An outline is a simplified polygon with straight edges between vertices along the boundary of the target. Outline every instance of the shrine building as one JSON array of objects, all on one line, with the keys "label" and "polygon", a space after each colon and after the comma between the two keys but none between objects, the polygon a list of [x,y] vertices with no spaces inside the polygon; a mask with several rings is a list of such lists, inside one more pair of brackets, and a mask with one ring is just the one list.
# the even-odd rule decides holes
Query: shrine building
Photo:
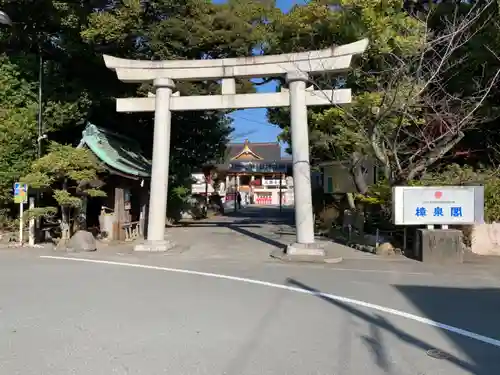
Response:
[{"label": "shrine building", "polygon": [[[228,143],[224,162],[215,166],[216,172],[222,182],[219,191],[225,202],[234,201],[237,191],[241,193],[243,204],[273,205],[280,205],[280,196],[282,205],[293,205],[293,193],[292,162],[291,158],[281,157],[281,147],[278,142],[262,143],[252,143],[247,140],[243,143]],[[213,192],[213,188],[207,184],[205,191],[209,194]],[[204,187],[200,184],[198,191],[202,191]]]}]

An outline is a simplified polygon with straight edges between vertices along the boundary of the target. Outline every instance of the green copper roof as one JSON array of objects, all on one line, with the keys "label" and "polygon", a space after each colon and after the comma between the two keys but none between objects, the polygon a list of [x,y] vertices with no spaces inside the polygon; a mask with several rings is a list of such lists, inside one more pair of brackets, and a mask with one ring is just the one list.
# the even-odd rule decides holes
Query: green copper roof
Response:
[{"label": "green copper roof", "polygon": [[99,127],[89,122],[82,133],[83,137],[80,145],[86,145],[100,160],[113,169],[128,175],[144,178],[149,178],[151,173],[151,161],[147,159],[143,156],[139,144],[132,139]]}]

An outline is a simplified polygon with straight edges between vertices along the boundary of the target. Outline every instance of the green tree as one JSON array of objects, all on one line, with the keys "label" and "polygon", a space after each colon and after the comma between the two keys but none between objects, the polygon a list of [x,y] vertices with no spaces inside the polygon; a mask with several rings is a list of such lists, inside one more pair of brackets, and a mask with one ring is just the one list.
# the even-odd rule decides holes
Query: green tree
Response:
[{"label": "green tree", "polygon": [[0,57],[0,178],[0,208],[7,209],[12,201],[12,195],[13,183],[18,180],[27,169],[32,161],[36,156],[36,114],[37,110],[36,99],[29,81],[23,75],[18,66],[4,57]]},{"label": "green tree", "polygon": [[[367,36],[371,42],[369,48],[348,73],[340,77],[327,76],[315,78],[313,83],[321,89],[346,86],[353,89],[353,101],[350,105],[310,111],[310,134],[313,160],[351,160],[351,168],[359,191],[366,194],[367,188],[360,170],[362,158],[366,156],[377,161],[390,184],[404,183],[418,177],[429,168],[434,166],[462,140],[467,132],[492,117],[486,102],[499,79],[494,69],[487,75],[468,77],[472,80],[466,84],[453,79],[467,72],[474,64],[463,49],[476,43],[485,30],[488,11],[494,6],[492,1],[453,7],[445,12],[443,8],[437,7],[430,10],[425,18],[403,10],[404,1],[392,0],[388,1],[342,0],[332,6],[323,1],[313,1],[304,6],[297,6],[288,14],[282,15],[273,22],[275,39],[269,45],[269,52],[286,52],[308,49],[325,48],[334,44],[345,44]],[[284,129],[283,137],[289,141],[289,120],[283,110],[272,110],[269,114],[270,120]],[[442,26],[431,25],[439,20]]]},{"label": "green tree", "polygon": [[52,192],[52,197],[59,207],[50,207],[38,208],[27,212],[27,216],[43,216],[52,215],[59,211],[61,215],[61,239],[63,243],[69,239],[77,217],[79,210],[82,206],[82,197],[89,197],[105,196],[104,192],[98,188],[102,185],[98,178],[98,173],[103,171],[92,152],[83,148],[75,148],[69,145],[63,145],[53,142],[49,146],[47,154],[33,162],[28,173],[20,180],[31,188]]},{"label": "green tree", "polygon": [[[12,89],[3,88],[5,95],[0,98],[0,110],[6,131],[0,139],[0,169],[7,174],[1,183],[6,198],[11,185],[36,154],[36,120],[38,80],[38,59],[40,55],[44,57],[43,78],[43,126],[49,140],[65,144],[77,145],[86,121],[90,121],[138,140],[147,153],[151,152],[153,124],[153,114],[116,114],[115,98],[146,95],[154,89],[149,84],[133,85],[120,83],[114,73],[105,67],[101,54],[138,59],[196,59],[229,57],[250,55],[265,38],[267,15],[275,9],[272,3],[245,1],[234,1],[219,5],[203,0],[176,1],[170,0],[135,1],[94,0],[73,2],[49,0],[0,0],[0,8],[8,13],[15,23],[11,30],[0,30],[0,49],[5,62],[0,69],[0,81],[7,73],[12,75]],[[186,181],[191,171],[221,154],[232,128],[227,113],[213,111],[178,113],[174,114],[171,145],[171,191]],[[177,89],[183,94],[209,94],[220,90],[217,82],[203,82],[193,83],[177,82]],[[252,92],[253,84],[247,80],[240,80],[237,88],[243,92]],[[11,93],[18,90],[24,101],[15,105],[10,102]]]},{"label": "green tree", "polygon": [[[83,37],[90,45],[101,46],[103,51],[120,57],[152,60],[165,59],[211,59],[252,55],[253,51],[265,38],[267,14],[272,11],[273,6],[247,1],[234,1],[224,4],[214,4],[207,0],[171,1],[173,0],[151,1],[146,3],[135,0],[128,0],[117,6],[95,12],[89,19],[89,26],[81,32]],[[217,159],[222,155],[232,129],[230,119],[226,113],[218,111],[173,113],[170,192],[182,191],[174,188],[191,180],[189,177],[193,169],[201,167],[204,163]],[[183,95],[204,95],[218,93],[221,86],[216,82],[176,82],[176,89]],[[238,92],[252,92],[254,88],[250,80],[237,80]],[[134,88],[134,95],[144,96],[154,91],[150,84],[144,84]],[[130,116],[147,125],[149,138],[147,145],[151,145],[151,116]],[[180,201],[178,196],[170,198],[171,202]]]},{"label": "green tree", "polygon": [[[93,70],[102,86],[100,90],[119,87],[114,81],[98,78],[99,73],[103,71],[101,58],[81,38],[79,33],[92,9],[92,4],[69,3],[42,0],[38,2],[22,1],[0,1],[0,8],[6,11],[14,22],[11,28],[0,29],[0,114],[1,118],[0,155],[0,209],[4,214],[10,208],[12,201],[12,184],[23,175],[37,156],[38,143],[37,114],[39,105],[38,100],[38,88],[39,58],[43,56],[43,133],[47,134],[49,139],[70,143],[78,142],[84,123],[99,107],[102,98],[95,80],[91,80],[89,72]],[[43,149],[48,145],[42,143]],[[110,72],[105,72],[111,78]]]}]

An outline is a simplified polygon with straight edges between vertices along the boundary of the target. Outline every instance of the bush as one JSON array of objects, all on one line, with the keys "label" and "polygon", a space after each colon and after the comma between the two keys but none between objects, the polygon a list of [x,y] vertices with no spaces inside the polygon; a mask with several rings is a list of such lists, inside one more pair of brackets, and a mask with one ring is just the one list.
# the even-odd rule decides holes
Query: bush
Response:
[{"label": "bush", "polygon": [[190,189],[184,186],[176,186],[168,190],[167,207],[167,217],[171,222],[175,223],[179,222],[182,218],[182,213],[189,209],[190,205],[188,201],[190,194]]},{"label": "bush", "polygon": [[496,222],[500,221],[500,175],[498,171],[494,169],[483,169],[481,168],[475,169],[469,166],[461,166],[453,164],[446,167],[443,171],[426,175],[422,180],[416,183],[420,185],[443,185],[441,186],[452,185],[475,186],[480,185],[484,185],[485,222]]},{"label": "bush", "polygon": [[500,222],[500,178],[497,176],[492,177],[487,180],[485,184],[485,222]]},{"label": "bush", "polygon": [[[410,185],[415,186],[445,186],[449,185],[462,186],[484,185],[485,222],[500,222],[500,173],[493,169],[475,169],[469,166],[461,166],[456,164],[452,164],[440,171],[426,174],[421,180],[411,182]],[[375,228],[382,229],[389,229],[395,226],[391,223],[392,211],[392,188],[387,181],[380,181],[371,187],[366,195],[357,195],[356,199],[365,204],[365,210],[367,222],[366,229],[369,231]],[[456,228],[463,231],[465,245],[470,246],[472,229],[472,226],[460,226]]]},{"label": "bush", "polygon": [[7,209],[0,209],[0,232],[8,232],[15,231],[18,227],[18,220],[14,219],[11,218]]},{"label": "bush", "polygon": [[[409,182],[413,186],[447,186],[451,185],[460,186],[472,186],[483,185],[485,190],[484,192],[485,208],[485,222],[500,221],[500,175],[496,170],[480,169],[475,169],[469,166],[460,166],[456,164],[451,164],[441,171],[425,174],[421,180]],[[392,204],[392,194],[391,187],[387,181],[383,180],[370,187],[367,195],[357,195],[356,199],[361,202],[370,207],[375,211],[380,210],[382,215],[387,218],[391,218]]]}]

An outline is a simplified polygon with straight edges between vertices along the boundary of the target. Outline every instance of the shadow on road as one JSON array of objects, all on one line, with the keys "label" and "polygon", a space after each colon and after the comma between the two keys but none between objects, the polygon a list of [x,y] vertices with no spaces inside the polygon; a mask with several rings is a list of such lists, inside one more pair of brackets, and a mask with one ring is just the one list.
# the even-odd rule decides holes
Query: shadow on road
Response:
[{"label": "shadow on road", "polygon": [[[426,316],[430,319],[476,333],[485,336],[500,340],[500,321],[499,317],[500,307],[500,288],[464,288],[414,285],[394,285],[393,287],[397,290]],[[478,342],[453,333],[448,331],[442,330],[455,345],[463,351],[475,365],[475,374],[487,374],[500,373],[500,348]]]},{"label": "shadow on road", "polygon": [[204,227],[208,228],[213,227],[221,227],[228,228],[238,233],[272,246],[279,248],[283,248],[285,246],[283,243],[258,233],[252,231],[245,228],[262,228],[261,225],[252,224],[248,224],[241,222],[234,222],[212,221],[209,222],[188,224],[187,227]]},{"label": "shadow on road", "polygon": [[[500,291],[496,289],[473,289],[445,288],[422,286],[396,286],[396,288],[419,308],[429,319],[471,331],[491,337],[500,337],[500,325],[498,321],[498,314],[500,302]],[[370,324],[370,337],[362,337],[374,357],[374,362],[384,371],[392,373],[391,365],[387,355],[387,350],[381,338],[381,331],[385,331],[393,334],[405,343],[422,350],[423,357],[428,350],[436,349],[440,350],[424,340],[414,336],[397,327],[378,313],[369,314],[349,304],[330,298],[319,291],[295,279],[289,278],[287,284],[309,291],[319,298],[365,321]],[[436,361],[447,361],[466,371],[471,374],[482,375],[492,375],[499,372],[500,364],[500,348],[464,337],[446,330],[441,330],[465,355],[469,360],[463,360],[443,351],[444,356]],[[483,310],[489,313],[483,315]],[[497,313],[494,317],[493,311]]]},{"label": "shadow on road", "polygon": [[277,248],[284,248],[285,244],[266,235],[246,228],[263,228],[263,225],[283,225],[293,227],[294,221],[294,211],[288,208],[284,208],[281,213],[278,207],[254,207],[250,206],[235,212],[228,212],[223,216],[236,219],[232,221],[227,221],[212,219],[201,222],[187,222],[186,227],[223,227],[228,228],[236,232]]},{"label": "shadow on road", "polygon": [[256,233],[246,229],[238,225],[227,225],[229,226],[227,227],[236,232],[257,240],[269,245],[273,246],[277,248],[284,248],[285,244],[281,242],[271,238],[265,236],[261,234]]},{"label": "shadow on road", "polygon": [[285,207],[284,206],[280,212],[279,207],[271,206],[249,206],[237,211],[226,211],[225,216],[235,218],[241,218],[240,222],[255,224],[269,224],[286,225],[294,227],[294,212],[293,208]]}]

